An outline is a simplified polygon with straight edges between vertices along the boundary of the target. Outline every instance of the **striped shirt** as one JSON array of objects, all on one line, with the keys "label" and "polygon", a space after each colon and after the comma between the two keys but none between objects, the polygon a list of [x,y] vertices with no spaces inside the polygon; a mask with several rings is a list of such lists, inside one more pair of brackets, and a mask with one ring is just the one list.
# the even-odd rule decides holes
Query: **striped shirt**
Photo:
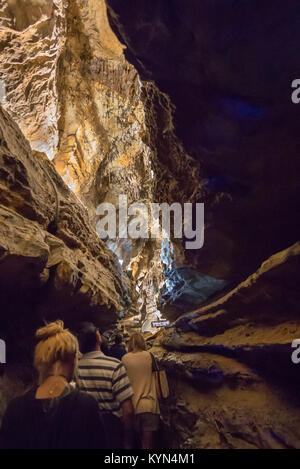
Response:
[{"label": "striped shirt", "polygon": [[117,359],[106,356],[100,351],[95,351],[83,355],[78,364],[78,369],[76,379],[79,389],[83,391],[87,392],[95,397],[101,410],[110,411],[119,418],[122,414],[120,405],[126,400],[133,396],[133,391],[123,364]]}]

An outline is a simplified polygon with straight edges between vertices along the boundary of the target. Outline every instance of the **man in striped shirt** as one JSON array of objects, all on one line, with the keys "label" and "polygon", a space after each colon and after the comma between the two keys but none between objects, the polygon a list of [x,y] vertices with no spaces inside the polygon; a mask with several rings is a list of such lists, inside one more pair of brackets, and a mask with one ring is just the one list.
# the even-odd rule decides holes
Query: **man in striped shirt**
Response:
[{"label": "man in striped shirt", "polygon": [[132,401],[133,392],[125,369],[122,363],[117,359],[111,357],[105,356],[101,349],[101,336],[99,330],[91,323],[83,323],[78,335],[80,350],[83,355],[78,364],[76,380],[80,390],[87,392],[93,396],[98,402],[103,419],[107,434],[107,439],[113,449],[120,448],[131,448],[133,429],[133,418],[134,412]]}]

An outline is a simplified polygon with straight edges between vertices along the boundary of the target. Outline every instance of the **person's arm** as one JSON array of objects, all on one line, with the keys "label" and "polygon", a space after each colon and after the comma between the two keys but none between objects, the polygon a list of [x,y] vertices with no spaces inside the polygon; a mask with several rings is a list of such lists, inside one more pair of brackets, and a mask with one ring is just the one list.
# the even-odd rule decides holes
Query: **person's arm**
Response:
[{"label": "person's arm", "polygon": [[120,404],[121,409],[122,413],[122,418],[124,430],[124,449],[131,449],[133,442],[134,416],[134,410],[132,402],[133,391],[128,378],[124,365],[120,363],[114,372],[112,389],[116,399]]},{"label": "person's arm", "polygon": [[79,444],[81,449],[106,449],[109,435],[106,434],[105,426],[100,413],[99,406],[95,398],[85,393],[83,397],[84,398],[83,413],[83,422],[85,422],[85,429],[83,433],[84,435],[82,439]]},{"label": "person's arm", "polygon": [[121,403],[122,417],[123,424],[124,430],[124,449],[131,449],[133,444],[133,440],[134,418],[134,410],[131,398],[130,398]]}]

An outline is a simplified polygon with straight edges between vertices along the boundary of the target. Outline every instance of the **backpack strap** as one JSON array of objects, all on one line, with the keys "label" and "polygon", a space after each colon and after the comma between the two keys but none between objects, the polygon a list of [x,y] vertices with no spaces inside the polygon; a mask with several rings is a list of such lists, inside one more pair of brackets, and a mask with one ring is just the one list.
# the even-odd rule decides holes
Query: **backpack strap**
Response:
[{"label": "backpack strap", "polygon": [[154,355],[150,352],[149,352],[151,356],[152,362],[152,372],[156,372],[159,371],[159,367],[156,359]]}]

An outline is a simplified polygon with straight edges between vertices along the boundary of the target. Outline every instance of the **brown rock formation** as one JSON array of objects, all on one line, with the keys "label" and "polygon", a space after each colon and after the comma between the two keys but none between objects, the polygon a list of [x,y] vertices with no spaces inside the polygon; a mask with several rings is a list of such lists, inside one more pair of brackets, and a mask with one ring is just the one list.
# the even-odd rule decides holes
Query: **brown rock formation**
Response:
[{"label": "brown rock formation", "polygon": [[[43,320],[62,318],[70,328],[83,318],[95,320],[103,329],[114,325],[122,310],[123,325],[132,330],[149,330],[160,308],[175,324],[150,339],[154,351],[169,373],[171,396],[163,408],[166,447],[199,448],[300,448],[300,412],[296,397],[299,387],[298,368],[291,360],[291,341],[300,337],[298,276],[299,266],[299,221],[297,217],[299,181],[298,108],[291,104],[289,92],[298,67],[292,48],[298,41],[297,0],[292,0],[283,16],[280,1],[274,0],[271,12],[261,0],[232,1],[132,0],[0,0],[0,103],[0,181],[0,338],[6,339],[9,365],[0,381],[0,418],[7,401],[33,380],[24,363],[31,361],[33,333]],[[152,202],[205,202],[205,246],[199,252],[184,250],[182,242],[172,239],[136,240],[118,237],[102,243],[95,230],[98,220],[96,209],[101,202],[117,203],[121,194],[128,196],[128,203],[143,202],[147,207]],[[208,303],[208,298],[217,292],[221,296]],[[219,292],[226,286],[226,295]]]},{"label": "brown rock formation", "polygon": [[32,149],[46,153],[49,158],[53,158],[58,141],[58,131],[57,124],[58,110],[56,77],[57,71],[57,62],[64,44],[64,33],[65,27],[64,10],[65,2],[58,0],[51,2],[40,0],[10,0],[0,2],[1,14],[1,29],[0,33],[1,55],[1,64],[0,77],[3,92],[1,102],[18,124],[26,138],[30,141]]},{"label": "brown rock formation", "polygon": [[300,337],[299,304],[299,290],[297,284],[300,257],[300,246],[299,242],[284,251],[278,253],[263,263],[259,270],[227,295],[213,303],[192,313],[183,316],[155,340],[153,350],[168,372],[173,396],[164,408],[166,426],[171,444],[179,445],[183,447],[224,448],[300,448],[299,422],[300,416],[298,401],[300,383],[298,366],[292,362],[292,341]]},{"label": "brown rock formation", "polygon": [[[152,202],[193,201],[200,191],[198,168],[184,150],[173,131],[173,108],[167,95],[159,92],[154,83],[142,83],[135,68],[124,59],[123,46],[112,31],[108,22],[105,1],[96,2],[92,0],[67,2],[60,0],[52,2],[30,0],[26,5],[26,17],[22,18],[13,1],[2,1],[2,41],[1,54],[3,65],[0,72],[2,88],[2,103],[19,125],[28,139],[33,149],[45,152],[67,184],[80,198],[88,208],[91,221],[97,224],[96,208],[101,201],[117,204],[119,194],[127,194],[128,203],[141,202],[148,204]],[[161,300],[159,290],[163,286],[165,265],[161,260],[162,240],[150,242],[137,242],[115,239],[108,245],[122,261],[123,268],[130,270],[133,274],[141,300],[139,307],[141,311],[150,290],[144,285],[146,278],[157,303]],[[169,252],[169,266],[174,260],[174,256]]]},{"label": "brown rock formation", "polygon": [[[127,276],[121,272],[117,259],[106,247],[90,224],[86,210],[57,174],[53,166],[42,153],[32,154],[28,143],[6,112],[1,109],[0,120],[1,146],[1,194],[0,199],[1,225],[1,259],[0,263],[1,293],[1,316],[2,334],[8,330],[13,333],[13,322],[23,316],[23,321],[28,321],[31,325],[41,320],[60,317],[75,321],[91,315],[104,326],[116,320],[118,311],[129,305],[130,297],[130,282]],[[30,317],[24,317],[26,308],[31,308]],[[12,344],[8,341],[9,353],[14,353]],[[53,221],[57,224],[55,228]]]},{"label": "brown rock formation", "polygon": [[126,47],[125,55],[136,67],[144,81],[153,80],[161,91],[168,94],[175,110],[175,131],[183,143],[185,149],[201,166],[202,190],[196,200],[206,202],[206,237],[204,247],[196,254],[191,251],[186,253],[188,263],[197,264],[198,271],[216,278],[238,282],[255,271],[266,258],[296,242],[299,236],[299,220],[295,215],[299,208],[298,184],[299,164],[299,149],[298,126],[300,107],[291,102],[291,81],[299,76],[299,63],[294,44],[299,43],[299,5],[297,0],[289,0],[285,6],[278,0],[274,0],[271,6],[259,0],[246,0],[239,2],[232,0],[191,0],[184,2],[180,0],[153,0],[150,5],[149,0],[107,0],[112,27]]}]

